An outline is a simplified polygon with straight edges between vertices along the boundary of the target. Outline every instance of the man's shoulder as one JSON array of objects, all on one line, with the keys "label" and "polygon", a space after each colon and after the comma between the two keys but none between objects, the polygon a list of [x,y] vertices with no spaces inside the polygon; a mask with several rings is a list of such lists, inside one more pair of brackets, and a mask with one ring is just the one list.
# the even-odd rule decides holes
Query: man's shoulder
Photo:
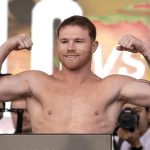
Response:
[{"label": "man's shoulder", "polygon": [[17,74],[27,75],[31,75],[29,76],[36,75],[48,75],[48,74],[42,71],[36,70],[26,70],[28,71],[24,71],[20,73]]},{"label": "man's shoulder", "polygon": [[42,71],[34,70],[27,70],[29,71],[24,71],[20,73],[17,74],[17,76],[19,76],[28,80],[35,80],[46,79],[47,78],[52,79],[52,75],[50,75]]},{"label": "man's shoulder", "polygon": [[135,78],[125,75],[116,74],[112,74],[112,75],[107,76],[104,78],[103,79],[104,82],[113,83],[121,83],[119,84],[129,82],[135,80]]},{"label": "man's shoulder", "polygon": [[133,77],[126,75],[116,74],[112,74],[107,76],[103,79],[124,79],[122,80],[127,79],[135,79]]}]

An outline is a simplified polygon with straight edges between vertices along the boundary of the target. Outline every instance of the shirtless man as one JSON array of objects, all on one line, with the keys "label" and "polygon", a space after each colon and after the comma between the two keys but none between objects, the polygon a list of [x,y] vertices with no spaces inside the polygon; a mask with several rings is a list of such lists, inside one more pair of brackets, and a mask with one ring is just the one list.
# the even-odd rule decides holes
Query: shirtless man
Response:
[{"label": "shirtless man", "polygon": [[[93,133],[102,134],[109,134],[113,133],[117,120],[123,104],[128,103],[144,106],[150,106],[150,88],[149,81],[143,80],[138,80],[128,76],[120,75],[111,75],[105,78],[101,78],[95,75],[91,70],[91,63],[92,55],[95,51],[99,43],[95,40],[96,36],[96,30],[94,25],[86,17],[80,16],[72,16],[62,22],[57,31],[58,39],[58,55],[62,65],[62,69],[52,75],[49,75],[43,72],[32,70],[23,72],[13,76],[7,76],[0,79],[0,101],[12,100],[16,99],[25,98],[27,102],[27,106],[31,120],[32,130],[33,133],[74,133],[89,134]],[[19,50],[31,48],[32,42],[28,35],[20,35],[11,38],[2,45],[0,49],[0,64],[5,59],[12,50]],[[149,46],[132,36],[126,34],[119,42],[120,46],[117,47],[118,50],[126,50],[134,52],[140,52],[146,57],[148,62],[150,62],[150,50]]]}]

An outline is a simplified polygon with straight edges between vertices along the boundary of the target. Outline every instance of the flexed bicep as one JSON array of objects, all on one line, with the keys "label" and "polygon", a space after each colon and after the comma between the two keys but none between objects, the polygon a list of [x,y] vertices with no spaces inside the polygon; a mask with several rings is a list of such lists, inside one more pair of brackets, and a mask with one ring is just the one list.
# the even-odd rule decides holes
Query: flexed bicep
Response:
[{"label": "flexed bicep", "polygon": [[125,102],[130,103],[137,105],[144,106],[150,106],[150,82],[146,80],[142,79],[134,79],[128,82],[122,87],[121,92],[122,97],[124,98]]}]

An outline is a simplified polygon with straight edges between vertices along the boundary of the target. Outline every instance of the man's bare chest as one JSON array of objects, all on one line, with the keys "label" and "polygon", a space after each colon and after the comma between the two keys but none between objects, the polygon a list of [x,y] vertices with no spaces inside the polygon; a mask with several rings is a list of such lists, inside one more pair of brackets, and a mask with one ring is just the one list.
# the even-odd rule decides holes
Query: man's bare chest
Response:
[{"label": "man's bare chest", "polygon": [[66,116],[74,117],[83,116],[89,116],[96,115],[96,116],[100,114],[104,111],[106,104],[105,98],[106,99],[105,95],[101,92],[89,87],[83,88],[84,87],[79,88],[73,87],[56,87],[58,88],[44,92],[42,97],[42,102],[44,107],[44,111],[51,116],[53,113],[53,116],[57,115],[65,117]]}]

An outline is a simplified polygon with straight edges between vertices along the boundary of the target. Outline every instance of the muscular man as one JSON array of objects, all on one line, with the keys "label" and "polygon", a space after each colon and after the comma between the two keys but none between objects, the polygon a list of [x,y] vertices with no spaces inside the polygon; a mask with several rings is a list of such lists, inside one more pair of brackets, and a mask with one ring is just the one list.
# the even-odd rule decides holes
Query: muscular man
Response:
[{"label": "muscular man", "polygon": [[[16,99],[25,98],[27,102],[27,106],[30,116],[33,133],[87,133],[109,134],[113,133],[117,120],[118,116],[124,103],[130,103],[143,106],[150,106],[150,88],[149,81],[143,80],[138,80],[128,76],[120,75],[111,75],[105,78],[101,78],[95,75],[91,70],[91,63],[92,55],[97,48],[98,44],[96,40],[96,31],[95,27],[91,21],[85,17],[81,16],[72,16],[62,22],[57,30],[58,42],[58,56],[62,64],[62,69],[52,75],[49,75],[43,72],[32,70],[23,72],[13,76],[7,76],[0,79],[0,101],[12,100]],[[26,48],[31,48],[32,42],[29,36],[21,35],[11,38],[0,47],[0,63],[4,60],[12,50],[20,50]],[[148,61],[150,60],[150,48],[140,40],[138,40],[132,36],[124,36],[119,42],[120,46],[116,48],[120,50],[126,49],[125,50],[142,53],[146,56]]]}]

